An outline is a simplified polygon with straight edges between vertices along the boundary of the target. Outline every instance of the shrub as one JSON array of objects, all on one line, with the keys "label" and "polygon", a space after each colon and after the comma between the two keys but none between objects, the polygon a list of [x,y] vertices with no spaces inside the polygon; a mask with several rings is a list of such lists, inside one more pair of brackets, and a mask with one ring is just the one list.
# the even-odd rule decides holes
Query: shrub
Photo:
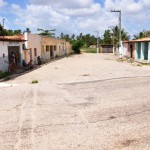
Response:
[{"label": "shrub", "polygon": [[84,44],[85,43],[81,40],[76,40],[78,41],[74,41],[72,44],[72,48],[75,54],[80,54],[80,49]]},{"label": "shrub", "polygon": [[0,79],[7,77],[9,74],[8,72],[4,72],[0,71]]},{"label": "shrub", "polygon": [[38,80],[34,80],[30,83],[34,84],[38,83]]}]

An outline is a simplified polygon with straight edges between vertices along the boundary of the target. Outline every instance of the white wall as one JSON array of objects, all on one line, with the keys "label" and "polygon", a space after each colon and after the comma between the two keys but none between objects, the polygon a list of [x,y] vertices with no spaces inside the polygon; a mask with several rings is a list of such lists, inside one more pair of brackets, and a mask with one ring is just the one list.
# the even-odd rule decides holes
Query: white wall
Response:
[{"label": "white wall", "polygon": [[[4,45],[2,41],[0,41],[0,71],[4,72],[7,71],[8,71],[8,53],[7,42],[4,42]],[[4,54],[4,59],[3,57]]]}]

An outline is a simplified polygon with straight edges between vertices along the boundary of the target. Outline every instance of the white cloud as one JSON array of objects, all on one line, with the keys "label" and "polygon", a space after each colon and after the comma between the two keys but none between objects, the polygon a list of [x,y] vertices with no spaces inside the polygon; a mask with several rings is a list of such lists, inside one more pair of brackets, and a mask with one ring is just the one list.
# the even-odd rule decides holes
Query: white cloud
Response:
[{"label": "white cloud", "polygon": [[[108,26],[112,26],[114,24],[111,22],[115,22],[115,25],[118,24],[118,13],[111,13],[110,10],[114,9],[118,9],[122,11],[122,25],[129,33],[132,27],[134,31],[141,29],[142,31],[145,23],[145,26],[150,20],[149,9],[150,5],[150,1],[148,0],[105,0],[104,6],[98,3],[94,2],[94,0],[70,0],[72,1],[64,0],[30,0],[30,4],[29,4],[24,8],[22,8],[18,5],[14,4],[11,5],[12,13],[15,13],[16,17],[15,22],[16,25],[20,26],[25,29],[27,27],[31,28],[31,30],[36,31],[37,28],[52,29],[56,29],[57,32],[60,33],[62,32],[70,34],[75,33],[93,33],[93,31],[97,30],[103,33],[104,29],[108,29]],[[2,2],[5,2],[2,0],[0,0],[0,7]],[[129,28],[129,24],[133,26]]]},{"label": "white cloud", "polygon": [[54,0],[30,0],[31,5],[32,4],[39,5],[51,5],[52,7],[67,8],[84,8],[88,7],[93,3],[95,2],[92,0],[70,0],[72,1],[64,0],[56,0],[58,1]]},{"label": "white cloud", "polygon": [[5,6],[6,5],[8,4],[3,0],[0,0],[0,8]]}]

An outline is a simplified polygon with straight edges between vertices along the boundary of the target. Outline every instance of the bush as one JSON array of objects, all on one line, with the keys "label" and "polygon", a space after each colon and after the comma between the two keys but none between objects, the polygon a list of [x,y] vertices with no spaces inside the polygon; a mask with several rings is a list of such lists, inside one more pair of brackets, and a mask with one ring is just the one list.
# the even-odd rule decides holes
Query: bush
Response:
[{"label": "bush", "polygon": [[8,72],[4,72],[0,71],[0,79],[7,77],[9,74]]},{"label": "bush", "polygon": [[78,41],[74,41],[72,44],[72,48],[75,54],[80,54],[80,49],[84,44],[85,43],[81,40],[76,40]]},{"label": "bush", "polygon": [[34,80],[30,83],[34,84],[38,83],[38,80]]}]

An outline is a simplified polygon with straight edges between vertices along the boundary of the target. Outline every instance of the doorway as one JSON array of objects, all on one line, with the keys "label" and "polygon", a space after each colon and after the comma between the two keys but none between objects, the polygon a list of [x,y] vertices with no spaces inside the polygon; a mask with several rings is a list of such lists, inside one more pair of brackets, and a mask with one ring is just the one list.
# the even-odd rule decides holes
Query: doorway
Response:
[{"label": "doorway", "polygon": [[50,58],[53,59],[54,57],[54,55],[53,46],[50,46]]},{"label": "doorway", "polygon": [[21,66],[21,59],[20,46],[8,46],[8,60],[10,63],[12,54],[13,52],[15,56],[15,62],[17,67]]},{"label": "doorway", "polygon": [[133,45],[130,45],[130,57],[133,58]]}]

